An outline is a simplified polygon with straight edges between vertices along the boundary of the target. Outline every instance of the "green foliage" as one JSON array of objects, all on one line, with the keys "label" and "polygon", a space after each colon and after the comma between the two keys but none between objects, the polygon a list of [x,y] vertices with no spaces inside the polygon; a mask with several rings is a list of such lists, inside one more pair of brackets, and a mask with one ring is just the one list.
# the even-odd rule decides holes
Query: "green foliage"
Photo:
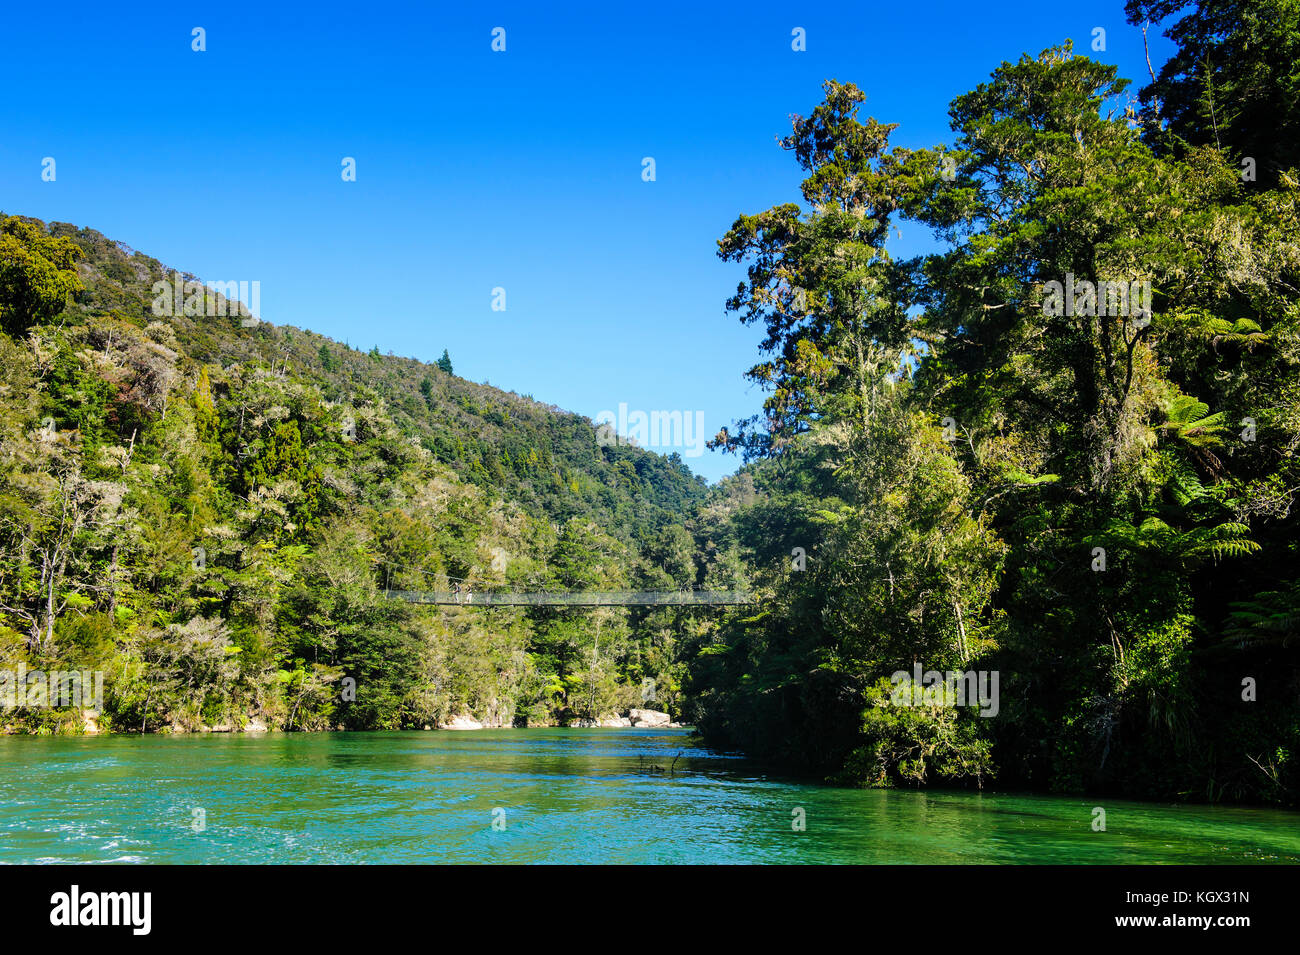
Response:
[{"label": "green foliage", "polygon": [[883,680],[866,691],[867,708],[863,712],[862,745],[846,758],[840,781],[876,787],[898,784],[917,785],[935,781],[950,782],[972,779],[979,785],[994,772],[990,742],[977,725],[979,718],[965,709],[939,705],[921,706],[895,706],[890,703],[891,683]]},{"label": "green foliage", "polygon": [[[1074,55],[1068,45],[1005,64],[950,107],[955,143],[928,149],[888,148],[889,126],[854,117],[863,95],[850,84],[827,82],[825,100],[784,139],[806,173],[803,201],[740,217],[719,244],[721,258],[747,264],[747,278],[727,307],[766,327],[765,359],[748,374],[771,391],[764,415],[720,436],[718,445],[747,453],[754,499],[723,505],[726,535],[766,596],[763,613],[736,616],[692,643],[691,712],[707,739],[841,780],[876,785],[944,782],[1084,789],[1166,798],[1180,795],[1300,803],[1294,760],[1300,663],[1294,638],[1300,397],[1300,192],[1284,174],[1259,189],[1242,189],[1237,150],[1274,127],[1253,113],[1275,109],[1282,128],[1296,119],[1292,58],[1263,59],[1295,40],[1295,4],[1196,4],[1171,34],[1184,45],[1147,100],[1182,144],[1138,132],[1110,106],[1127,88],[1113,67]],[[998,670],[1003,703],[996,719],[946,708],[893,707],[880,681],[918,661],[926,670]],[[1125,308],[1046,308],[1048,284],[1079,281],[1151,282],[1149,302],[1129,294]],[[896,264],[883,248],[892,215],[933,228],[942,251]],[[1217,133],[1192,102],[1219,83],[1236,93]],[[1268,683],[1268,702],[1243,697],[1244,676]],[[1281,138],[1266,155],[1284,167],[1295,137]],[[1132,4],[1154,20],[1183,4]],[[1214,67],[1207,75],[1189,67],[1208,50]]]},{"label": "green foliage", "polygon": [[37,222],[19,217],[0,214],[0,330],[13,337],[25,335],[28,329],[38,323],[48,321],[62,311],[69,297],[81,289],[82,285],[74,268],[80,250],[66,238],[48,234]]},{"label": "green foliage", "polygon": [[1132,24],[1168,25],[1164,33],[1177,44],[1177,50],[1142,93],[1148,138],[1159,148],[1210,145],[1225,152],[1237,167],[1246,156],[1257,163],[1257,184],[1274,188],[1284,174],[1300,165],[1300,71],[1300,4],[1293,0],[1202,0],[1191,5],[1181,0],[1128,0],[1126,11]]}]

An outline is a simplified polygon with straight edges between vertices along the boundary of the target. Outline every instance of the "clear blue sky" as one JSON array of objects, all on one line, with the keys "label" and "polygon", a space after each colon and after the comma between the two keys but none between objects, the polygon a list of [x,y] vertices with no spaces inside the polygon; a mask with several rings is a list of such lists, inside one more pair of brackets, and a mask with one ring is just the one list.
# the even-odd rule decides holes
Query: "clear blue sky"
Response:
[{"label": "clear blue sky", "polygon": [[[788,130],[788,116],[815,106],[825,77],[853,81],[868,93],[863,112],[900,125],[893,142],[918,147],[948,140],[947,104],[1003,62],[1071,38],[1078,50],[1119,65],[1136,89],[1146,77],[1140,32],[1124,23],[1122,0],[1076,3],[915,3],[555,4],[315,3],[292,10],[273,3],[5,4],[0,10],[0,210],[88,226],[207,280],[260,280],[263,319],[318,331],[356,346],[434,360],[448,347],[458,373],[594,417],[604,409],[703,411],[708,432],[758,409],[763,395],[743,380],[761,336],[722,309],[742,270],[716,259],[716,242],[737,215],[798,198],[799,171],[774,140]],[[737,460],[710,452],[686,462],[712,480],[735,469]],[[925,247],[927,236],[905,232],[899,254]],[[506,53],[491,52],[491,30],[506,28]],[[339,177],[345,155],[357,159],[357,182]],[[1107,52],[1089,50],[1097,25],[1107,30]],[[794,27],[806,29],[807,52],[790,50]],[[41,181],[41,161],[56,158],[57,181]],[[1155,35],[1152,56],[1158,67],[1172,47]],[[206,53],[190,50],[195,26],[206,29]],[[490,309],[494,287],[506,289],[506,312]],[[641,180],[645,156],[656,159],[656,182]]]}]

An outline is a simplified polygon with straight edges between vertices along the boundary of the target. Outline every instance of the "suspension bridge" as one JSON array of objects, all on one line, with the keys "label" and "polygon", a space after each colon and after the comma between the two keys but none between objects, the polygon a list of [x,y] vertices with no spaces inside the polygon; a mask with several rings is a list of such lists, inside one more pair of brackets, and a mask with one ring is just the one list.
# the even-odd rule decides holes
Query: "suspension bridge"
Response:
[{"label": "suspension bridge", "polygon": [[[465,578],[427,571],[387,561],[378,561],[384,568],[384,588],[382,592],[386,598],[416,604],[476,607],[536,607],[540,606],[605,607],[739,606],[754,603],[754,596],[748,592],[687,588],[670,591],[583,591],[503,590],[499,584],[493,585],[496,589],[475,590],[475,585]],[[425,578],[435,589],[425,590],[400,589],[393,586],[394,578],[413,576]]]},{"label": "suspension bridge", "polygon": [[498,607],[543,606],[599,607],[606,606],[641,607],[674,606],[737,606],[754,602],[751,594],[735,591],[690,590],[672,591],[612,591],[564,592],[430,591],[384,590],[385,597],[412,603],[451,606]]}]

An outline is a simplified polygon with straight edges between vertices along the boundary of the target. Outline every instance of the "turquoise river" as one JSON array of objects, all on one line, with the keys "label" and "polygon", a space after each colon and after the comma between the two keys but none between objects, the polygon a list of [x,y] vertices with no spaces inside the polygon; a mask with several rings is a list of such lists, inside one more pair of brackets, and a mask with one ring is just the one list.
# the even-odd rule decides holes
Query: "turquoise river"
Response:
[{"label": "turquoise river", "polygon": [[[501,731],[109,737],[0,737],[0,863],[434,863],[1300,863],[1300,815],[1275,810],[1174,805],[1003,793],[854,790],[815,785],[765,774],[737,757],[694,747],[684,730],[535,729]],[[1105,832],[1092,829],[1096,807],[1105,809]]]}]

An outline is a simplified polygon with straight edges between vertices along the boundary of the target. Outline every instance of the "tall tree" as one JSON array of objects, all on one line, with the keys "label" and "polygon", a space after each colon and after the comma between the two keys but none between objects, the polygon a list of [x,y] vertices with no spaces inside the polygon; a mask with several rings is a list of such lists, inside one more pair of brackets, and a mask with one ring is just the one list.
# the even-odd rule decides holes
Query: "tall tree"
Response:
[{"label": "tall tree", "polygon": [[1144,27],[1171,22],[1164,32],[1178,47],[1141,93],[1149,140],[1158,147],[1181,144],[1214,146],[1228,154],[1233,167],[1254,166],[1254,175],[1243,178],[1267,188],[1277,185],[1282,175],[1300,165],[1300,0],[1128,0],[1126,10],[1130,22]]}]

